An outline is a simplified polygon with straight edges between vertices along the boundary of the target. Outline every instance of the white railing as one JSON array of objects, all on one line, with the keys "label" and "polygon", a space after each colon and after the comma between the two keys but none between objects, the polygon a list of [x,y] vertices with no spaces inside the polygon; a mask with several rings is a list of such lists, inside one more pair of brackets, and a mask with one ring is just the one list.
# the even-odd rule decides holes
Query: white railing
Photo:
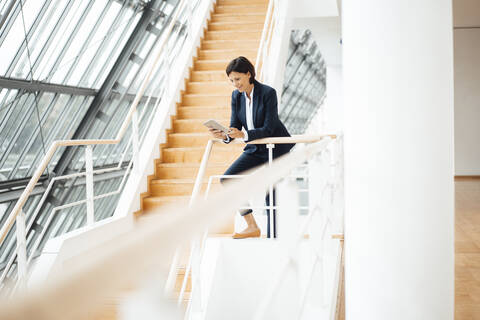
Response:
[{"label": "white railing", "polygon": [[[200,269],[199,265],[202,258],[205,241],[207,238],[208,231],[205,231],[200,239],[195,239],[192,243],[190,248],[189,258],[186,266],[183,280],[179,294],[177,298],[177,304],[180,305],[184,299],[185,290],[187,286],[188,278],[192,273],[192,293],[195,286],[200,287],[200,281],[198,276],[195,276],[195,271]],[[289,137],[275,137],[260,139],[249,142],[249,144],[264,144],[268,146],[269,156],[268,167],[271,167],[273,163],[273,151],[275,144],[308,143],[314,143],[323,140],[322,144],[328,144],[331,139],[337,139],[337,135],[300,135]],[[204,152],[193,190],[190,202],[191,207],[196,203],[199,197],[201,186],[205,177],[205,173],[212,148],[215,143],[224,143],[220,140],[211,138],[208,142]],[[280,208],[273,205],[273,184],[269,184],[268,189],[270,202],[265,206],[250,206],[249,209],[265,209],[269,211],[267,226],[268,233],[266,237],[270,237],[270,230],[272,230],[273,236],[276,237],[276,219],[273,210]],[[171,284],[174,283],[179,265],[178,259],[174,258],[171,265],[166,287],[165,291],[171,294],[173,288]],[[215,178],[227,177],[223,175],[215,175],[209,177],[206,192],[204,197],[207,199],[212,181]],[[301,206],[297,204],[295,209],[310,209],[308,221],[314,213],[313,206]],[[187,309],[187,319],[191,309],[191,304],[192,300],[190,300]],[[181,247],[176,249],[175,258],[181,254]],[[231,178],[245,178],[247,175],[236,175]],[[238,140],[234,140],[232,144],[244,142]],[[334,166],[338,166],[340,162],[336,162]],[[299,190],[299,192],[304,192],[308,190]],[[301,236],[303,236],[305,230],[303,230]],[[337,155],[340,159],[342,155]],[[332,188],[335,185],[331,184]]]},{"label": "white railing", "polygon": [[[193,10],[192,4],[186,6],[187,0],[181,0],[176,9],[172,14],[172,18],[156,48],[157,54],[149,60],[145,70],[147,70],[139,89],[115,138],[98,140],[97,139],[67,140],[54,141],[45,155],[0,231],[0,244],[4,241],[16,220],[17,248],[9,259],[3,272],[0,276],[0,284],[4,281],[12,265],[18,256],[17,270],[18,276],[17,286],[24,286],[26,279],[28,267],[40,243],[55,215],[60,210],[79,205],[86,204],[87,212],[87,225],[94,225],[94,200],[112,196],[120,193],[133,165],[134,173],[138,174],[139,152],[140,143],[148,130],[145,130],[143,136],[139,138],[139,125],[146,113],[146,108],[138,115],[137,108],[148,86],[153,88],[145,104],[147,106],[154,93],[158,93],[157,102],[153,109],[157,108],[164,93],[165,85],[169,83],[170,68],[174,56],[167,46],[173,29],[180,15],[185,13],[185,10]],[[29,224],[25,226],[25,214],[22,209],[42,174],[49,164],[56,150],[61,147],[80,147],[86,147],[85,158],[85,171],[61,176],[51,179],[47,188],[34,211]],[[58,206],[53,209],[43,229],[41,236],[37,238],[29,257],[27,259],[26,236],[27,232],[31,227],[55,182],[62,180],[78,178],[84,176],[86,180],[86,199]],[[130,124],[132,128],[132,133],[129,141],[126,145],[117,167],[93,171],[93,164],[92,145],[119,144],[126,133]],[[132,147],[133,155],[126,169],[119,187],[115,191],[95,196],[93,192],[93,175],[115,171],[122,170],[122,164],[131,145]],[[150,126],[153,116],[147,119],[146,129]],[[153,74],[159,74],[158,78],[151,81]],[[177,28],[177,37],[182,28]],[[164,69],[159,70],[164,65]]]},{"label": "white railing", "polygon": [[[102,307],[102,301],[118,292],[119,288],[132,287],[133,283],[138,288],[142,284],[149,283],[144,286],[145,292],[151,292],[151,286],[158,282],[168,271],[168,260],[178,244],[185,244],[199,236],[214,222],[223,221],[230,213],[255,194],[259,194],[282,178],[289,175],[292,170],[325,150],[332,140],[326,137],[319,142],[304,146],[300,146],[294,151],[274,161],[270,167],[266,166],[241,180],[231,183],[220,191],[210,196],[208,200],[198,199],[192,207],[179,207],[175,205],[158,209],[152,214],[138,221],[134,229],[124,234],[121,239],[115,239],[98,247],[94,255],[88,252],[82,259],[82,264],[64,270],[41,287],[32,288],[28,296],[16,296],[7,301],[0,301],[0,319],[28,319],[47,320],[80,318],[91,314]],[[150,307],[156,318],[178,319],[169,313],[169,297],[156,297],[152,299],[144,299],[137,304],[138,312]],[[239,195],[232,198],[231,194]]]},{"label": "white railing", "polygon": [[274,29],[277,17],[277,0],[269,0],[266,17],[263,28],[260,42],[255,63],[256,77],[259,81],[263,81],[265,75],[266,61],[270,54],[270,48],[272,37],[275,31]]}]

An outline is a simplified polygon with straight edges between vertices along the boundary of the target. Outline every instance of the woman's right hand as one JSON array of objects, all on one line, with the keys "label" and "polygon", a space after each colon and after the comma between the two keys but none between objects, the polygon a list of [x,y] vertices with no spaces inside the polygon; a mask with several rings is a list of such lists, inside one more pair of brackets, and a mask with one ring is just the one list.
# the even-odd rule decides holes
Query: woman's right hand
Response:
[{"label": "woman's right hand", "polygon": [[214,138],[225,140],[227,138],[226,135],[223,131],[215,129],[211,129],[210,127],[209,131]]}]

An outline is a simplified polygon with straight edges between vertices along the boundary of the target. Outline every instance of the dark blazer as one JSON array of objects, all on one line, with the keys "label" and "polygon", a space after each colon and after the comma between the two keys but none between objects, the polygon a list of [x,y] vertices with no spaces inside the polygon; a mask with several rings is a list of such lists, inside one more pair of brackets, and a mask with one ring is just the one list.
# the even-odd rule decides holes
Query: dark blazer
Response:
[{"label": "dark blazer", "polygon": [[[247,130],[246,112],[246,100],[244,94],[235,89],[232,93],[231,104],[231,116],[230,127],[234,127],[240,130],[244,127],[248,134],[248,142],[254,140],[269,137],[289,137],[290,135],[284,125],[278,117],[277,97],[275,89],[254,80],[253,105],[253,122],[255,129],[251,130]],[[249,143],[244,149],[244,153],[254,154],[263,157],[268,157],[268,150],[264,144],[254,145]],[[273,150],[274,157],[280,156],[288,152],[295,144],[276,144]]]}]

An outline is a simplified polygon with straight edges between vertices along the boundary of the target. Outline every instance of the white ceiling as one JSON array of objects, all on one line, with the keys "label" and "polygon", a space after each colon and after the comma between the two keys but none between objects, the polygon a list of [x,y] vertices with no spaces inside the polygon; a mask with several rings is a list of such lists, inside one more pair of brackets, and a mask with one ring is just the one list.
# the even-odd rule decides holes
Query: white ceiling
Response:
[{"label": "white ceiling", "polygon": [[292,29],[310,29],[315,40],[325,61],[328,66],[342,65],[342,50],[340,42],[341,36],[340,0],[289,0],[291,4],[289,8],[289,15],[292,19]]},{"label": "white ceiling", "polygon": [[[290,14],[293,18],[293,28],[304,29],[310,29],[326,61],[327,65],[342,65],[342,48],[340,43],[341,35],[341,17],[337,15],[341,10],[341,0],[296,0],[295,5],[290,8]],[[480,27],[480,0],[452,0],[453,4],[453,17],[454,27]]]}]

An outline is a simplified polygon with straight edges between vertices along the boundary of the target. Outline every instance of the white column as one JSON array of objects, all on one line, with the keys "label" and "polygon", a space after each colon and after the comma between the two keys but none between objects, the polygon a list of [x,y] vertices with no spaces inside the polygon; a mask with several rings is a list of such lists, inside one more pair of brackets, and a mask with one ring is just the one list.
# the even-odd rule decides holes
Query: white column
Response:
[{"label": "white column", "polygon": [[454,168],[453,153],[453,71],[452,2],[448,0],[393,1],[389,0],[343,0],[343,20],[345,123],[346,261],[346,305],[347,319],[402,319],[454,319],[454,191],[453,178]]}]

